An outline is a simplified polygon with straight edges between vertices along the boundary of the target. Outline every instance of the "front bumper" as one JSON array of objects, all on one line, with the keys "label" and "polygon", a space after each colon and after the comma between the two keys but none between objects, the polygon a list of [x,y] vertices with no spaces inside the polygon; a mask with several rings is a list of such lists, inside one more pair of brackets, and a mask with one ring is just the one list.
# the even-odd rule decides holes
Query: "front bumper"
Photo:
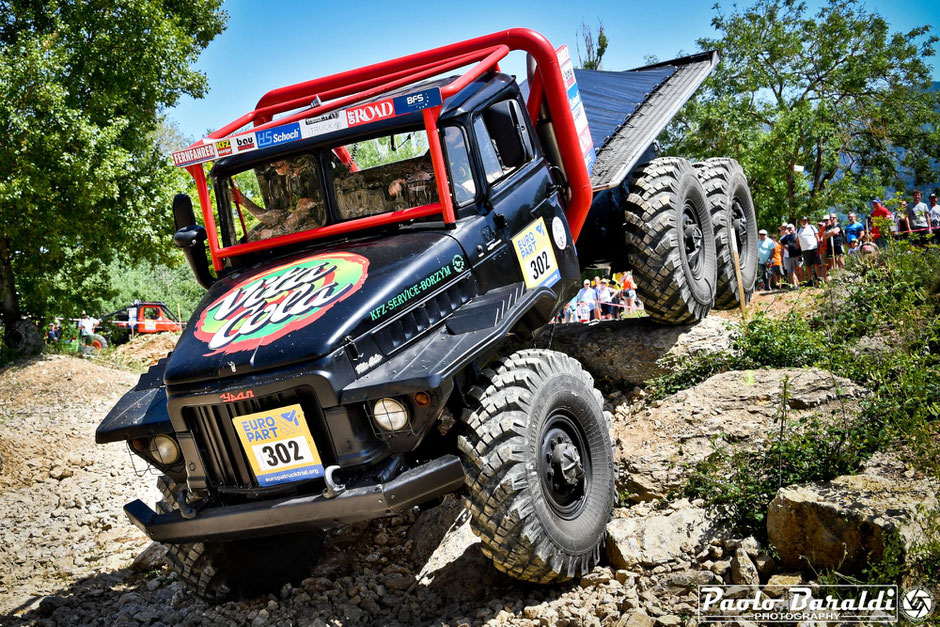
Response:
[{"label": "front bumper", "polygon": [[464,471],[458,458],[453,455],[446,455],[404,472],[387,483],[351,489],[329,499],[319,495],[274,499],[261,502],[203,509],[193,519],[184,519],[178,511],[159,515],[139,499],[125,505],[124,510],[130,521],[155,541],[170,543],[209,540],[232,540],[277,534],[373,519],[398,513],[460,488],[464,482]]}]

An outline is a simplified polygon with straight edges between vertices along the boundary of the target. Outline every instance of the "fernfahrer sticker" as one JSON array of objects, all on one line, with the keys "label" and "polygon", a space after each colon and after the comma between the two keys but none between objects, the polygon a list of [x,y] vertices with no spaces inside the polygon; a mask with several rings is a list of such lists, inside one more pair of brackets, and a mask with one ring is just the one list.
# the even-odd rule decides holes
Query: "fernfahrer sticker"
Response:
[{"label": "fernfahrer sticker", "polygon": [[195,336],[208,344],[210,351],[205,355],[228,354],[251,350],[269,344],[290,333],[311,324],[339,302],[358,291],[367,278],[368,260],[360,255],[342,252],[315,255],[265,271],[242,281],[206,308],[196,323]]}]

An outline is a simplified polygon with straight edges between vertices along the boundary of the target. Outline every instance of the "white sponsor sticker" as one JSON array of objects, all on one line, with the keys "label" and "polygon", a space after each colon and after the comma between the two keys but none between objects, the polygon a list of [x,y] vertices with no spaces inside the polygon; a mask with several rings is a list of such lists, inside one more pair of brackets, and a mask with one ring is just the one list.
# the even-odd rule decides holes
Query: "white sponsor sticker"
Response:
[{"label": "white sponsor sticker", "polygon": [[555,245],[560,250],[564,250],[567,245],[567,234],[562,220],[557,216],[555,216],[552,221],[552,232]]}]

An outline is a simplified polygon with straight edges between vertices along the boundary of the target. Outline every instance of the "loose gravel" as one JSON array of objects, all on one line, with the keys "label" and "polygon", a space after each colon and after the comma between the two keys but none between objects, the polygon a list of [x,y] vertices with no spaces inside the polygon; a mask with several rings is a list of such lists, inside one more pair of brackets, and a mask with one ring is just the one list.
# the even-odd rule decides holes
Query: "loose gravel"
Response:
[{"label": "loose gravel", "polygon": [[499,573],[482,553],[469,528],[459,499],[448,497],[442,506],[415,515],[399,516],[326,532],[320,558],[303,581],[262,597],[210,606],[189,592],[163,564],[159,545],[153,545],[122,515],[122,505],[135,498],[156,501],[155,476],[137,476],[129,454],[121,444],[95,445],[94,428],[118,398],[136,382],[137,374],[76,358],[47,355],[0,371],[0,517],[0,624],[7,625],[335,625],[546,625],[693,624],[694,590],[682,584],[667,591],[660,583],[697,567],[695,558],[636,572],[600,567],[581,580],[551,587],[522,584]]}]

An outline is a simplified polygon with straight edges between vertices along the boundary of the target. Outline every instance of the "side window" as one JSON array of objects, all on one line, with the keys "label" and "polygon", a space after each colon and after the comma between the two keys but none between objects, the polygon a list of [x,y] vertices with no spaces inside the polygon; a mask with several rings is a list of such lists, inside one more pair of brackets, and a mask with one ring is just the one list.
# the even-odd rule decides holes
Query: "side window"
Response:
[{"label": "side window", "polygon": [[505,100],[492,105],[479,117],[474,120],[474,128],[480,148],[487,183],[492,183],[519,168],[530,160],[534,153],[524,116],[520,107],[515,100]]},{"label": "side window", "polygon": [[460,127],[452,126],[444,128],[444,133],[449,169],[449,176],[452,182],[457,205],[462,205],[473,200],[476,195],[476,190],[465,133]]}]

